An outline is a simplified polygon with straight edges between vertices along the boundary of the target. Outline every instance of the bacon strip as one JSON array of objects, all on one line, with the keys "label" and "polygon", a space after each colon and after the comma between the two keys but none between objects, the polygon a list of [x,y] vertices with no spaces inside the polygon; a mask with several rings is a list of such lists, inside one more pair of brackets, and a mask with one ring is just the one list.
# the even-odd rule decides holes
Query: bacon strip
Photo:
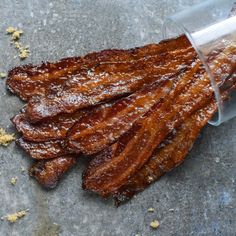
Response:
[{"label": "bacon strip", "polygon": [[[114,193],[113,196],[117,205],[124,201],[131,199],[135,194],[145,189],[149,185],[161,177],[162,175],[176,167],[183,162],[187,154],[193,145],[197,137],[201,130],[210,119],[217,109],[215,102],[213,101],[208,104],[208,105],[192,114],[186,121],[186,123],[182,124],[177,130],[172,132],[154,151],[149,161],[145,165],[144,167],[137,171],[133,177],[128,180],[128,182]],[[116,150],[117,149],[111,147],[118,147],[114,145],[106,149],[106,156],[103,152],[95,157],[94,161],[96,161],[96,165],[100,165],[102,163],[106,161],[113,156]],[[51,174],[56,175],[57,171],[57,166],[50,168]],[[227,94],[225,94],[225,99],[227,98],[230,91],[234,89],[236,85],[234,85],[227,90]],[[104,160],[105,157],[107,160]]]},{"label": "bacon strip", "polygon": [[75,156],[71,155],[66,155],[68,156],[57,157],[59,158],[48,160],[44,160],[36,162],[30,169],[29,172],[30,176],[35,178],[41,185],[47,188],[52,188],[56,187],[57,184],[61,177],[70,169],[77,163],[77,159]]},{"label": "bacon strip", "polygon": [[[136,173],[129,181],[114,193],[113,196],[117,205],[124,201],[131,199],[135,194],[145,189],[149,185],[158,179],[163,175],[179,165],[183,162],[190,149],[191,149],[201,130],[211,118],[217,109],[217,104],[213,101],[208,105],[200,110],[197,111],[187,119],[185,123],[178,128],[176,133],[174,132],[155,149],[151,157],[147,163],[139,170]],[[114,155],[111,152],[110,155]]]},{"label": "bacon strip", "polygon": [[28,101],[32,96],[43,95],[51,93],[56,93],[63,88],[65,82],[69,79],[73,79],[74,76],[79,76],[89,70],[94,68],[100,64],[105,63],[122,62],[126,63],[130,61],[139,59],[144,57],[147,55],[154,55],[166,53],[166,52],[175,50],[177,48],[185,48],[191,46],[188,40],[184,35],[174,40],[164,41],[158,44],[153,44],[138,48],[126,50],[106,50],[89,54],[84,57],[75,57],[63,59],[58,62],[53,63],[47,62],[39,66],[27,65],[14,68],[9,72],[7,82],[8,88],[22,99]]},{"label": "bacon strip", "polygon": [[[141,168],[149,159],[155,149],[161,142],[172,130],[180,125],[195,111],[199,109],[207,103],[213,96],[213,91],[210,85],[209,79],[206,73],[202,76],[198,74],[194,84],[189,87],[186,91],[182,91],[179,96],[176,91],[181,90],[177,84],[177,88],[165,103],[155,105],[143,118],[142,118],[135,123],[132,128],[115,143],[111,148],[117,150],[112,157],[104,157],[105,162],[99,162],[96,158],[91,163],[89,167],[85,172],[83,185],[84,189],[90,190],[98,193],[102,196],[105,197],[115,192],[131,178],[137,170]],[[225,79],[221,80],[222,76],[222,73],[229,75],[235,70],[235,62],[232,58],[236,49],[228,48],[221,53],[216,57],[215,67],[212,65],[216,72],[215,77],[217,85],[221,86]],[[179,80],[184,84],[185,79]],[[104,153],[99,155],[106,155],[107,150]],[[171,103],[174,98],[175,101]]]},{"label": "bacon strip", "polygon": [[161,79],[164,77],[173,75],[179,70],[180,66],[184,64],[197,55],[191,46],[186,49],[179,49],[164,55],[159,54],[154,56],[147,56],[141,59],[132,61],[128,63],[126,62],[107,63],[99,64],[96,68],[88,70],[84,75],[76,76],[66,82],[63,90],[55,95],[42,97],[37,99],[31,99],[26,108],[26,113],[31,123],[37,122],[45,118],[54,116],[61,113],[72,113],[79,109],[94,105],[100,102],[120,97],[137,91],[145,85]]},{"label": "bacon strip", "polygon": [[144,114],[156,103],[162,99],[166,98],[184,72],[190,69],[196,63],[196,59],[184,68],[172,78],[159,82],[157,82],[127,97],[117,101],[113,105],[94,113],[86,115],[76,123],[67,135],[68,143],[68,147],[75,152],[81,152],[87,155],[97,153],[115,141],[130,128],[137,119]]},{"label": "bacon strip", "polygon": [[72,114],[61,114],[55,117],[50,118],[43,122],[40,122],[35,124],[31,124],[28,120],[26,115],[24,111],[22,113],[18,114],[14,117],[13,117],[12,121],[15,126],[17,131],[21,133],[24,140],[36,142],[42,142],[54,140],[58,140],[65,139],[68,131],[73,125],[85,115],[89,117],[93,115],[93,113],[99,112],[99,111],[111,106],[114,103],[107,103],[96,106],[91,109],[86,109],[77,111]]},{"label": "bacon strip", "polygon": [[[88,168],[84,175],[84,182],[83,187],[98,193],[103,196],[107,196],[111,192],[115,191],[127,181],[130,176],[138,169],[142,167],[149,158],[155,148],[173,129],[179,125],[195,110],[205,103],[205,99],[210,95],[210,86],[208,78],[202,77],[206,79],[198,79],[196,83],[194,83],[187,92],[181,94],[179,98],[175,96],[176,92],[169,96],[169,100],[165,101],[161,104],[157,103],[147,115],[146,115],[135,123],[133,127],[125,134],[115,144],[117,150],[111,160],[104,163],[95,168],[94,165],[95,161],[91,163],[91,168]],[[193,101],[191,101],[195,93],[200,95]],[[175,103],[171,105],[170,101],[174,99],[175,97]],[[187,77],[188,80],[183,84],[192,79]]]},{"label": "bacon strip", "polygon": [[[111,193],[116,191],[139,169],[147,162],[154,150],[160,143],[174,128],[179,126],[192,113],[204,105],[214,95],[209,80],[206,73],[202,76],[198,75],[194,84],[185,92],[179,94],[175,91],[181,91],[178,85],[176,90],[169,96],[169,100],[161,104],[157,104],[142,118],[135,123],[131,130],[130,130],[118,140],[117,147],[117,151],[110,160],[95,167],[93,166],[96,161],[92,162],[91,167],[85,173],[83,187],[86,189],[96,192],[105,197]],[[235,66],[233,62],[227,64],[228,60],[225,56],[227,52],[232,53],[232,49],[223,51],[223,56],[217,57],[215,70],[230,74]],[[186,83],[184,77],[181,81],[185,87]],[[219,80],[218,83],[219,86],[223,81]],[[219,70],[218,64],[222,66]],[[174,98],[175,101],[171,103]]]},{"label": "bacon strip", "polygon": [[73,126],[75,122],[81,118],[86,112],[85,110],[81,110],[71,114],[62,114],[56,117],[49,119],[46,121],[41,123],[33,124],[29,123],[29,122],[24,112],[16,115],[12,120],[12,121],[16,128],[18,132],[20,132],[25,140],[37,142],[41,142],[45,141],[54,140],[64,139],[66,136],[68,130]]},{"label": "bacon strip", "polygon": [[64,140],[57,140],[41,142],[33,142],[27,141],[22,138],[21,138],[16,141],[18,145],[22,147],[26,152],[27,153],[34,159],[40,160],[45,159],[50,159],[65,155],[70,154],[71,152],[63,147]]},{"label": "bacon strip", "polygon": [[[152,183],[159,179],[161,176],[170,171],[179,165],[185,160],[186,156],[192,147],[199,134],[201,130],[212,117],[217,110],[216,102],[213,99],[208,105],[192,114],[177,130],[172,132],[154,151],[150,159],[141,169],[136,172],[134,176],[129,179],[125,185],[124,185],[113,194],[114,199],[117,206],[121,203],[130,199],[137,193],[144,190],[148,186]],[[223,92],[221,96],[222,100],[227,100],[230,94],[236,87],[236,82],[235,82]],[[111,157],[115,151],[110,149],[108,154],[106,155]],[[101,154],[99,162],[102,163],[103,156]]]}]

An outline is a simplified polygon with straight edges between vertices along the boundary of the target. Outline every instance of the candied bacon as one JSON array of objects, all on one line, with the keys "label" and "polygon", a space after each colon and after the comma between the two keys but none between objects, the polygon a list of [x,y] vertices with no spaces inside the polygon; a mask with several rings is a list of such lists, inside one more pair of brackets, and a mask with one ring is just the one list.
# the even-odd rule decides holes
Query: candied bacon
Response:
[{"label": "candied bacon", "polygon": [[65,139],[68,131],[73,125],[85,115],[90,116],[94,113],[104,109],[112,105],[112,103],[103,104],[96,106],[89,110],[87,109],[77,111],[72,114],[61,114],[55,117],[46,120],[46,121],[33,124],[30,123],[27,118],[24,111],[22,113],[18,114],[11,119],[16,128],[18,132],[20,132],[25,140],[36,142],[43,142],[51,140],[58,140]]},{"label": "candied bacon", "polygon": [[[192,115],[178,128],[176,132],[171,133],[154,151],[148,162],[139,170],[119,189],[113,194],[116,204],[118,205],[122,202],[130,199],[137,193],[145,189],[149,185],[158,179],[163,175],[171,170],[183,162],[190,149],[191,149],[201,130],[206,124],[216,111],[217,107],[215,102],[212,102],[203,108],[197,111]],[[110,150],[110,155],[112,155],[112,150]]]},{"label": "candied bacon", "polygon": [[[92,167],[90,171],[86,171],[84,177],[84,188],[94,191],[104,196],[116,190],[124,184],[131,175],[138,169],[142,167],[149,158],[155,148],[166,136],[170,132],[179,125],[195,110],[204,105],[206,98],[211,94],[209,80],[203,76],[206,79],[199,79],[184,93],[176,97],[174,92],[170,98],[175,99],[175,103],[171,106],[170,99],[161,103],[157,103],[147,114],[136,122],[131,129],[118,140],[117,149],[112,158],[107,162],[96,168]],[[200,91],[201,93],[197,97],[193,94],[198,94]],[[93,165],[93,160],[91,165]]]},{"label": "candied bacon", "polygon": [[30,99],[31,97],[39,95],[41,96],[46,94],[55,93],[62,89],[66,80],[74,76],[78,76],[102,63],[119,62],[119,61],[128,62],[131,60],[136,60],[145,56],[146,55],[151,55],[162,54],[173,50],[189,47],[190,45],[189,41],[184,35],[174,40],[167,40],[163,41],[158,44],[152,44],[142,47],[127,50],[115,49],[104,50],[100,52],[91,53],[83,57],[76,57],[66,58],[54,63],[48,62],[36,66],[32,65],[26,65],[14,68],[8,73],[7,85],[10,90],[22,99],[26,101]]},{"label": "candied bacon", "polygon": [[[186,86],[187,76],[181,80],[182,86],[178,85],[176,89],[169,95],[168,100],[162,103],[158,103],[143,117],[134,124],[132,128],[119,139],[114,145],[115,151],[112,157],[105,158],[105,163],[101,162],[97,165],[96,157],[91,163],[89,167],[85,172],[83,179],[83,188],[89,190],[96,192],[105,197],[116,191],[139,169],[148,161],[154,150],[161,142],[172,130],[180,125],[195,111],[199,109],[207,103],[213,96],[213,91],[210,84],[210,80],[205,72],[203,75],[199,75],[194,79],[194,83],[189,86]],[[212,68],[216,70],[218,74],[215,74],[215,78],[218,85],[222,85],[223,82],[222,77],[222,73],[229,74],[235,69],[235,62],[231,60],[232,55],[236,49],[228,48],[218,55],[214,66],[212,63]],[[106,151],[104,151],[104,155],[106,155]]]},{"label": "candied bacon", "polygon": [[17,140],[17,144],[25,150],[25,152],[29,154],[33,159],[41,160],[42,159],[50,159],[54,158],[68,154],[72,153],[63,147],[64,140],[56,140],[41,142],[35,142],[27,141],[22,138],[21,138]]},{"label": "candied bacon", "polygon": [[[106,50],[83,57],[67,58],[55,63],[45,63],[40,66],[25,66],[16,68],[9,72],[7,83],[10,90],[25,100],[29,102],[24,111],[12,119],[18,131],[24,135],[16,142],[37,162],[30,168],[30,175],[34,177],[45,187],[53,188],[64,173],[68,171],[76,162],[76,153],[93,154],[103,150],[94,156],[83,176],[83,188],[96,192],[104,197],[113,196],[118,204],[122,201],[128,199],[165,173],[177,166],[183,161],[201,129],[211,117],[217,108],[215,103],[213,90],[206,72],[196,53],[185,36],[179,38],[128,50]],[[232,45],[208,55],[215,62],[210,65],[221,92],[229,93],[230,89],[235,89],[235,78],[234,74],[236,66],[235,56],[236,50]],[[104,103],[111,100],[111,103]]]},{"label": "candied bacon", "polygon": [[[133,60],[129,62],[117,62],[100,64],[95,68],[86,72],[85,75],[74,76],[73,78],[66,81],[62,91],[50,96],[43,96],[39,98],[32,98],[26,107],[26,113],[30,122],[34,123],[46,118],[54,116],[61,113],[72,113],[79,109],[95,105],[101,102],[125,96],[138,90],[144,86],[153,82],[174,74],[186,63],[197,55],[191,46],[186,49],[181,49],[162,55],[147,56],[138,60]],[[85,77],[89,77],[89,79],[84,79]]]},{"label": "candied bacon", "polygon": [[[180,125],[192,113],[200,108],[210,100],[213,95],[213,93],[208,76],[205,72],[204,75],[197,76],[194,83],[185,91],[182,90],[181,86],[177,85],[176,89],[169,95],[168,100],[162,103],[158,103],[143,117],[134,124],[133,127],[118,140],[118,144],[117,150],[109,161],[101,164],[95,168],[88,168],[84,175],[84,180],[83,184],[84,188],[98,193],[104,197],[117,190],[139,169],[146,163],[154,150],[161,142],[172,130]],[[230,73],[236,65],[232,64],[231,66],[224,67],[228,59],[225,58],[226,52],[225,50],[222,56],[217,56],[216,66],[216,70]],[[183,88],[185,88],[189,76],[185,76],[181,81]],[[222,66],[220,70],[217,66],[220,64]],[[218,79],[218,84],[222,83],[222,81]],[[92,160],[91,165],[97,162]],[[232,50],[228,50],[231,54]]]},{"label": "candied bacon", "polygon": [[78,162],[76,156],[72,155],[66,155],[53,159],[47,160],[43,160],[39,161],[32,165],[32,166],[29,171],[30,176],[35,178],[41,185],[47,188],[52,188],[56,187],[57,184],[61,177]]},{"label": "candied bacon", "polygon": [[88,114],[82,117],[72,128],[68,133],[67,137],[68,141],[68,147],[75,152],[81,152],[85,154],[93,154],[103,149],[112,143],[128,130],[129,130],[135,121],[144,114],[158,101],[162,99],[167,99],[168,94],[170,93],[179,79],[183,75],[184,71],[190,70],[193,64],[196,64],[196,59],[188,65],[180,70],[179,73],[163,81],[159,81],[125,98],[119,100],[110,106],[93,113]]},{"label": "candied bacon", "polygon": [[37,124],[31,124],[28,120],[24,112],[20,113],[13,117],[12,121],[15,126],[17,130],[17,131],[21,133],[24,140],[39,142],[54,140],[64,139],[66,136],[67,132],[81,116],[83,116],[86,112],[85,110],[81,110],[71,114],[62,114],[56,117],[51,118],[44,122]]}]

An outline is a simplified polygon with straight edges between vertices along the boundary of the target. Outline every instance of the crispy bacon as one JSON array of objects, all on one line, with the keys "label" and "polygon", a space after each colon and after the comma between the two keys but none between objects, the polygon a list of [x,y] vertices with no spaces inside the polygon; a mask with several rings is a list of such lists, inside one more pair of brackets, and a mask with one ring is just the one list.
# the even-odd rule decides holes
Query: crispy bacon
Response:
[{"label": "crispy bacon", "polygon": [[[134,174],[136,170],[141,168],[148,160],[154,150],[160,143],[174,128],[180,126],[191,113],[200,108],[214,95],[209,80],[206,73],[202,76],[198,75],[193,85],[190,85],[190,88],[183,92],[181,87],[186,87],[186,81],[193,79],[185,75],[185,79],[181,79],[180,85],[177,85],[176,89],[169,95],[169,99],[160,104],[158,103],[142,118],[136,122],[132,128],[123,136],[119,139],[117,145],[115,143],[116,151],[110,160],[95,167],[93,166],[96,161],[92,161],[91,166],[84,174],[84,181],[83,185],[85,189],[88,189],[98,193],[103,196],[107,196],[111,193],[116,191]],[[217,63],[221,62],[224,66],[225,56],[222,60],[219,56]],[[225,66],[222,70],[230,72],[232,68],[228,66],[226,69]]]},{"label": "crispy bacon", "polygon": [[162,54],[177,48],[185,48],[191,45],[185,35],[174,40],[167,40],[157,44],[153,44],[138,48],[126,50],[119,50],[115,49],[109,50],[104,50],[100,52],[91,53],[83,57],[76,57],[66,58],[54,63],[47,62],[37,66],[31,65],[27,65],[14,68],[9,72],[7,82],[8,88],[22,99],[26,101],[30,99],[31,97],[39,95],[41,96],[46,94],[55,93],[62,89],[66,80],[70,79],[74,76],[78,76],[88,70],[95,67],[101,63],[106,63],[124,61],[136,60],[147,55],[151,55]]},{"label": "crispy bacon", "polygon": [[97,112],[91,113],[86,115],[76,123],[67,135],[68,143],[68,147],[75,152],[81,152],[85,154],[94,154],[103,149],[116,140],[129,129],[138,118],[144,114],[156,103],[162,99],[167,99],[168,95],[184,72],[190,69],[197,62],[196,59],[194,61],[180,70],[178,74],[174,75],[173,78],[169,78],[166,80],[154,83],[135,93],[126,98],[120,99],[111,106],[102,109]]},{"label": "crispy bacon", "polygon": [[17,131],[21,133],[24,140],[36,142],[42,142],[54,140],[58,140],[65,139],[68,131],[73,125],[85,115],[89,117],[93,115],[93,113],[99,112],[99,111],[111,106],[114,103],[107,103],[96,106],[91,109],[86,109],[77,111],[72,114],[61,114],[55,117],[50,118],[44,121],[45,122],[40,122],[35,124],[31,124],[28,120],[26,115],[24,111],[22,113],[18,114],[14,117],[13,117],[12,121],[15,126]]},{"label": "crispy bacon", "polygon": [[63,144],[64,140],[57,140],[41,142],[33,142],[27,141],[22,138],[21,138],[16,141],[19,146],[23,148],[26,152],[27,153],[34,159],[40,160],[45,159],[50,159],[54,158],[68,154],[72,153],[71,152],[63,147],[64,146]]},{"label": "crispy bacon", "polygon": [[[122,202],[130,199],[137,193],[145,189],[149,185],[158,179],[164,174],[170,171],[177,166],[183,162],[190,149],[191,149],[201,130],[206,124],[213,115],[217,108],[216,104],[213,100],[209,105],[197,111],[187,119],[185,123],[178,128],[177,131],[171,133],[154,151],[150,159],[141,169],[137,171],[133,177],[129,179],[125,185],[124,185],[113,194],[116,204],[118,205]],[[111,150],[110,156],[112,156],[112,150]]]},{"label": "crispy bacon", "polygon": [[16,115],[12,120],[12,121],[16,128],[18,132],[20,132],[25,140],[37,142],[42,142],[51,140],[55,140],[64,139],[66,136],[67,132],[74,124],[80,118],[88,111],[82,110],[81,110],[71,114],[62,114],[60,115],[47,120],[47,121],[41,123],[33,124],[29,123],[29,122],[24,112]]},{"label": "crispy bacon", "polygon": [[[96,157],[91,163],[89,167],[85,172],[83,179],[83,188],[89,190],[96,192],[105,197],[116,191],[132,177],[137,170],[141,168],[149,159],[155,149],[161,142],[172,130],[180,125],[195,111],[206,105],[213,96],[213,91],[210,84],[210,80],[205,72],[202,77],[198,72],[194,83],[187,87],[185,82],[189,80],[187,75],[179,81],[182,86],[178,85],[176,89],[169,95],[168,100],[161,103],[157,103],[146,115],[136,122],[130,130],[125,134],[110,148],[115,151],[113,157],[104,157],[105,162],[97,161]],[[214,66],[212,63],[212,69],[216,71],[215,78],[218,86],[224,82],[224,78],[222,81],[222,73],[229,74],[235,69],[235,62],[231,59],[233,53],[232,48],[228,48],[218,55]],[[106,155],[107,151],[106,149],[99,157],[102,155]]]},{"label": "crispy bacon", "polygon": [[[55,187],[60,177],[76,163],[76,153],[93,154],[99,152],[90,163],[83,176],[83,188],[97,193],[104,197],[113,196],[117,203],[130,198],[137,192],[142,190],[152,182],[181,163],[184,159],[201,129],[211,117],[217,108],[214,98],[213,90],[206,72],[195,51],[185,36],[175,39],[128,50],[106,50],[101,52],[89,54],[85,57],[67,58],[55,63],[45,63],[40,66],[25,66],[16,68],[9,72],[7,83],[10,90],[29,102],[24,111],[12,119],[18,131],[24,136],[16,142],[32,157],[37,160],[36,164],[30,168],[30,175],[36,178],[42,185],[50,188]],[[235,56],[236,50],[232,44],[224,48],[222,43],[220,50],[215,51],[208,56],[215,62],[210,65],[217,85],[221,92],[228,93],[230,89],[235,88],[235,76],[231,76],[235,73],[236,63]],[[104,105],[108,100],[113,102]]]},{"label": "crispy bacon", "polygon": [[[157,104],[142,118],[135,123],[131,129],[118,140],[116,151],[111,160],[95,168],[94,168],[92,160],[91,167],[85,172],[84,179],[84,188],[91,190],[105,196],[115,191],[127,181],[129,177],[133,175],[136,170],[142,167],[149,158],[155,148],[172,130],[183,122],[192,112],[200,107],[205,103],[207,96],[211,96],[212,92],[210,88],[210,84],[208,79],[204,75],[203,78],[199,77],[195,83],[185,92],[176,97],[176,91],[169,96],[169,100]],[[185,86],[187,81],[193,79],[188,77],[188,79],[185,83]],[[175,99],[175,102],[171,104],[171,100]],[[183,82],[184,78],[180,81]],[[197,97],[196,94],[200,94]]]},{"label": "crispy bacon", "polygon": [[30,176],[35,178],[41,185],[47,188],[52,188],[56,187],[57,184],[61,177],[70,169],[76,164],[77,160],[76,156],[70,155],[66,155],[68,156],[57,157],[59,158],[48,160],[42,160],[37,162],[30,168],[29,172]]},{"label": "crispy bacon", "polygon": [[94,68],[87,70],[83,75],[75,76],[66,81],[62,91],[54,95],[31,99],[26,108],[26,114],[31,122],[37,122],[45,118],[54,116],[61,113],[72,113],[77,110],[86,107],[94,105],[98,103],[126,95],[136,91],[143,87],[145,85],[164,78],[169,75],[174,75],[181,66],[197,55],[191,46],[187,48],[175,50],[168,53],[158,54],[152,56],[148,55],[136,60],[101,63]]},{"label": "crispy bacon", "polygon": [[[130,199],[137,193],[144,190],[148,186],[152,183],[159,179],[161,176],[170,171],[179,165],[185,160],[186,156],[191,149],[201,130],[212,117],[217,110],[217,106],[215,100],[212,100],[209,104],[192,114],[178,129],[173,131],[169,135],[154,151],[149,161],[128,180],[127,183],[115,192],[113,194],[114,199],[117,206],[121,203]],[[235,90],[236,84],[234,80],[234,83],[224,91],[221,95],[222,100],[228,100],[231,91]],[[107,156],[111,157],[115,151],[115,149],[108,149],[106,155]],[[103,155],[100,155],[100,159],[98,162],[102,163]]]}]

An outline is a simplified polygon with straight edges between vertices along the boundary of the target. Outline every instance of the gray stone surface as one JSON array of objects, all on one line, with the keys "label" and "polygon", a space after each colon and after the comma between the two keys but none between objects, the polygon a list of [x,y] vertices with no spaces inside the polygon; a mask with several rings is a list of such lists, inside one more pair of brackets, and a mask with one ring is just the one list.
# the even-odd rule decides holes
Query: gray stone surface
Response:
[{"label": "gray stone surface", "polygon": [[[131,201],[117,209],[113,205],[111,201],[105,201],[96,196],[83,192],[81,188],[81,174],[84,164],[82,162],[69,173],[54,191],[46,191],[40,188],[36,182],[28,177],[27,173],[21,174],[20,166],[29,167],[30,159],[13,143],[8,148],[0,147],[0,216],[15,212],[21,209],[29,209],[28,215],[13,225],[4,220],[0,222],[0,236],[45,236],[50,235],[77,236],[131,236],[139,233],[144,236],[162,235],[166,236],[199,235],[213,235],[234,236],[236,231],[236,195],[235,191],[236,161],[236,118],[216,128],[208,126],[203,131],[184,164],[161,179]],[[161,37],[160,31],[163,20],[166,16],[191,4],[200,1],[176,0],[60,0],[51,1],[41,0],[0,0],[0,71],[5,71],[17,65],[28,63],[39,63],[46,60],[54,60],[64,57],[75,55],[80,55],[93,51],[108,48],[127,48],[159,41]],[[5,127],[9,131],[15,131],[8,119],[17,113],[22,104],[17,98],[9,94],[5,88],[4,80],[0,80],[0,127]],[[9,26],[17,26],[23,29],[25,33],[21,40],[25,44],[30,44],[31,56],[23,62],[13,58],[17,51],[10,44],[10,40],[4,30]],[[149,228],[149,223],[156,218],[160,221],[160,228],[155,231]],[[10,178],[18,176],[18,183],[13,187],[10,183]],[[149,207],[155,207],[155,213],[146,213]]]}]

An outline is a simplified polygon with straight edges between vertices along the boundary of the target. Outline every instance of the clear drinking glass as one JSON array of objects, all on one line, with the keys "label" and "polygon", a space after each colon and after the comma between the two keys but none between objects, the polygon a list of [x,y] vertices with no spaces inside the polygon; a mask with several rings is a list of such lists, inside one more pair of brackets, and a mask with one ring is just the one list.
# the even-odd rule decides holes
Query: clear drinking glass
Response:
[{"label": "clear drinking glass", "polygon": [[[197,52],[209,75],[210,80],[215,93],[216,100],[218,105],[218,112],[209,123],[214,125],[218,125],[236,116],[236,96],[235,87],[233,90],[233,83],[236,82],[236,7],[235,0],[210,0],[189,8],[170,17],[164,23],[162,32],[165,39],[175,37],[182,34],[185,34]],[[223,98],[224,91],[230,88],[231,93],[227,95],[227,99]],[[220,58],[225,57],[224,63],[220,62]]]}]

